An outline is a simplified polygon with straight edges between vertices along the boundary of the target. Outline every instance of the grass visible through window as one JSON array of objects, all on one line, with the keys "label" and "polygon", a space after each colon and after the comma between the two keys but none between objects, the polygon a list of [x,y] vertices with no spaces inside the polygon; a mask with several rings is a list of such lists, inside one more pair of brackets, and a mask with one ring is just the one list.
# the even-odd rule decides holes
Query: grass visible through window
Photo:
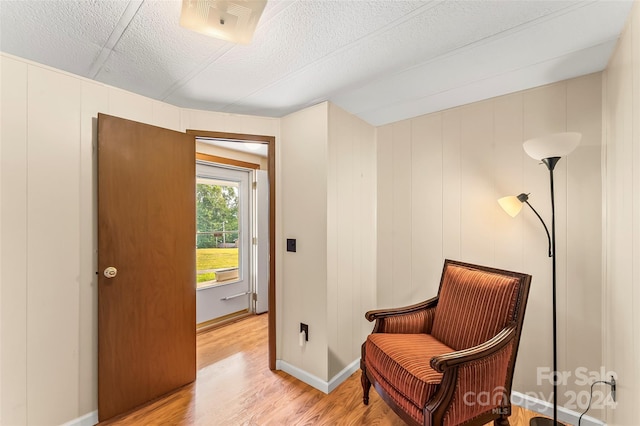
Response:
[{"label": "grass visible through window", "polygon": [[196,268],[198,272],[197,279],[197,283],[200,283],[213,280],[215,279],[215,273],[211,272],[199,273],[202,271],[207,271],[212,269],[216,269],[238,267],[238,248],[203,248],[196,250]]}]

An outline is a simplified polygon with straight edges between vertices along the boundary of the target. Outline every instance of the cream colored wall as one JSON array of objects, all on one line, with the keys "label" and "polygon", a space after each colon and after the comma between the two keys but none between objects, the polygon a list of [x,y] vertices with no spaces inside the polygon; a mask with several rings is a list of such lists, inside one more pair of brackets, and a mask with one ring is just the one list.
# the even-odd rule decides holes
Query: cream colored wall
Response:
[{"label": "cream colored wall", "polygon": [[27,266],[26,216],[27,196],[26,171],[27,138],[26,117],[26,77],[13,80],[12,75],[26,76],[26,65],[2,60],[0,71],[1,84],[0,113],[0,158],[1,162],[0,175],[1,218],[0,227],[1,236],[0,293],[2,293],[0,313],[0,337],[2,341],[0,360],[2,374],[0,384],[2,395],[0,414],[2,423],[26,424],[27,377],[26,373],[27,353],[27,324],[26,309],[27,277],[25,273]]},{"label": "cream colored wall", "polygon": [[[181,130],[191,129],[235,133],[270,136],[279,136],[280,120],[276,118],[244,115],[188,109],[181,109]],[[162,104],[170,107],[170,105]]]},{"label": "cream colored wall", "polygon": [[603,351],[605,367],[618,375],[618,406],[607,412],[608,425],[634,425],[638,423],[638,404],[640,400],[640,2],[636,1],[620,39],[603,77],[603,131],[604,139],[603,160],[605,189],[604,202],[606,220],[604,228],[604,289],[603,293],[604,325]]},{"label": "cream colored wall", "polygon": [[[287,198],[283,205],[282,217],[284,238],[297,238],[297,253],[284,253],[283,276],[280,284],[283,294],[282,338],[283,342],[282,360],[327,383],[345,368],[358,359],[360,346],[372,328],[364,318],[364,313],[375,306],[375,128],[334,105],[326,102],[282,118],[281,159],[282,189]],[[309,341],[304,348],[298,346],[299,322],[309,324]]]},{"label": "cream colored wall", "polygon": [[[278,283],[282,293],[282,321],[280,329],[282,344],[282,360],[323,380],[328,380],[327,343],[327,133],[327,103],[323,103],[284,117],[281,122],[280,165],[281,193],[284,198],[281,211],[283,239],[295,238],[297,242],[297,252],[283,252],[282,277]],[[309,326],[309,340],[302,349],[298,344],[299,325],[302,321]]]},{"label": "cream colored wall", "polygon": [[327,190],[327,327],[329,358],[329,379],[360,357],[360,347],[373,326],[364,318],[364,313],[376,307],[375,266],[375,196],[375,130],[372,126],[334,105],[329,103],[328,165]]},{"label": "cream colored wall", "polygon": [[1,85],[0,212],[1,249],[0,288],[0,349],[1,391],[0,424],[60,424],[91,412],[97,408],[97,364],[96,214],[95,143],[97,113],[101,112],[176,130],[191,128],[206,130],[279,136],[279,120],[182,109],[17,58],[2,54],[0,58]]},{"label": "cream colored wall", "polygon": [[[594,74],[396,123],[378,128],[377,255],[377,301],[379,307],[401,306],[423,300],[436,294],[444,257],[530,273],[533,278],[514,382],[514,390],[548,400],[552,388],[548,381],[542,386],[538,384],[536,368],[552,365],[551,322],[551,262],[547,255],[547,236],[535,215],[527,208],[515,220],[504,213],[495,201],[502,196],[530,192],[530,202],[551,225],[548,170],[524,153],[521,142],[532,137],[569,130],[583,132],[583,138],[579,148],[558,164],[555,172],[558,273],[558,319],[559,369],[573,372],[576,368],[599,369],[601,362],[601,267],[601,176],[600,171],[601,119],[601,75]],[[561,395],[570,390],[582,390],[570,379],[567,387],[560,386]]]}]

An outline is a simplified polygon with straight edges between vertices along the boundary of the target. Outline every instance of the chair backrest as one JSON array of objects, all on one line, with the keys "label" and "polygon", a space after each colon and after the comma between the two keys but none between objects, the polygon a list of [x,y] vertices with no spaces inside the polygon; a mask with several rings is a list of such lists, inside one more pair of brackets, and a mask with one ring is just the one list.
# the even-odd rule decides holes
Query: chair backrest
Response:
[{"label": "chair backrest", "polygon": [[531,276],[527,275],[448,260],[445,260],[438,296],[439,298],[433,322],[432,335],[446,345],[456,350],[472,347],[489,340],[510,323],[517,319],[520,292],[527,291]]}]

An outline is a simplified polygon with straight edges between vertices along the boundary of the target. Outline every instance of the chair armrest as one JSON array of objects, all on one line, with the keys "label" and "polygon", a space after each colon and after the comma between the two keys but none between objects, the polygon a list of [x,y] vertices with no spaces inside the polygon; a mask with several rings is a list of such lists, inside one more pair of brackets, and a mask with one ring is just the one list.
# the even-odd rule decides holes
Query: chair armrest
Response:
[{"label": "chair armrest", "polygon": [[428,300],[420,303],[404,307],[390,309],[386,309],[374,310],[366,312],[365,317],[368,321],[372,322],[371,321],[390,316],[394,316],[412,313],[418,311],[434,307],[437,305],[438,297],[433,298]]},{"label": "chair armrest", "polygon": [[436,297],[417,304],[399,308],[368,311],[364,317],[369,321],[376,321],[373,331],[373,333],[402,333],[409,334],[430,332],[438,300]]},{"label": "chair armrest", "polygon": [[481,344],[474,347],[437,356],[432,358],[430,362],[431,367],[438,372],[443,373],[447,370],[474,361],[484,358],[496,353],[510,343],[516,335],[516,324],[512,323],[489,340]]}]

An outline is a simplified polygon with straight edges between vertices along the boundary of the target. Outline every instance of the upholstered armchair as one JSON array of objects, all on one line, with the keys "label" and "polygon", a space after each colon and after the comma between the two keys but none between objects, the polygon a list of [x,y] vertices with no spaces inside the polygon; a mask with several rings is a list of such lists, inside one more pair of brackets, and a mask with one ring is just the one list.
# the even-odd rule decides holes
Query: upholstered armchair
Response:
[{"label": "upholstered armchair", "polygon": [[434,298],[418,304],[401,308],[366,312],[366,319],[375,322],[373,331],[362,346],[361,367],[364,405],[368,404],[371,384],[390,407],[409,425],[482,425],[493,420],[495,425],[506,426],[511,412],[510,395],[514,369],[531,278],[529,275],[445,260],[438,295]]}]

